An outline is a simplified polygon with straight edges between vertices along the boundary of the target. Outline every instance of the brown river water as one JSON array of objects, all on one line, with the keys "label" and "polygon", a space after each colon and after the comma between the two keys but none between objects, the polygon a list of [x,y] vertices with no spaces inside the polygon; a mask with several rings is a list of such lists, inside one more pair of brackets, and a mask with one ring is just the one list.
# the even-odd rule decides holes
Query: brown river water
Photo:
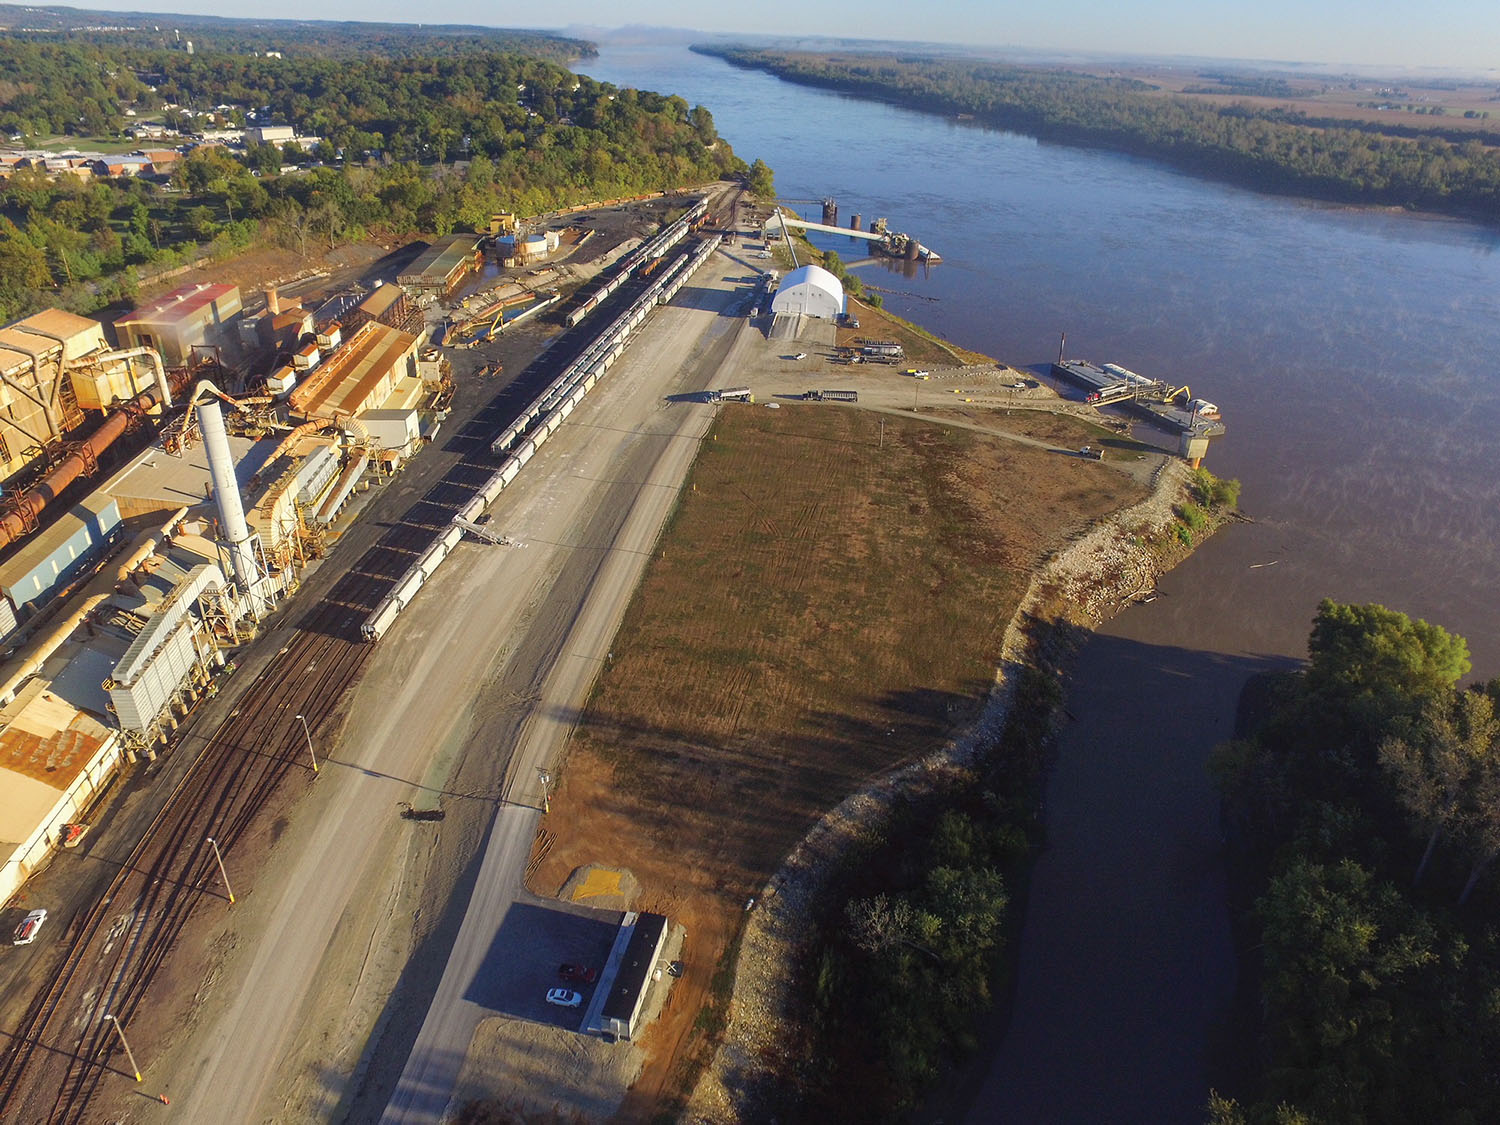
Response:
[{"label": "brown river water", "polygon": [[[1238,694],[1248,675],[1301,657],[1317,600],[1379,601],[1467,636],[1477,676],[1500,676],[1500,601],[1493,595],[1500,551],[1500,232],[1468,223],[1271,197],[1178,174],[1143,160],[1040,143],[1034,139],[781,82],[670,46],[609,48],[577,69],[608,82],[676,94],[711,108],[720,132],[745,159],[765,158],[783,198],[837,198],[841,215],[883,216],[943,254],[943,264],[907,277],[873,263],[858,272],[889,291],[887,306],[943,336],[1020,366],[1047,365],[1066,330],[1069,353],[1183,384],[1222,407],[1229,433],[1210,449],[1208,467],[1243,481],[1242,506],[1255,522],[1228,528],[1163,582],[1159,600],[1127,611],[1084,647],[1068,694],[1070,716],[1047,793],[1047,844],[1035,871],[1021,942],[1019,980],[1009,1018],[962,1081],[964,1110],[943,1113],[974,1122],[1199,1122],[1210,1084],[1233,1083],[1234,1030],[1226,1026],[1235,976],[1214,795],[1203,766],[1210,747],[1229,733]],[[860,254],[850,238],[816,236],[850,262]]]}]

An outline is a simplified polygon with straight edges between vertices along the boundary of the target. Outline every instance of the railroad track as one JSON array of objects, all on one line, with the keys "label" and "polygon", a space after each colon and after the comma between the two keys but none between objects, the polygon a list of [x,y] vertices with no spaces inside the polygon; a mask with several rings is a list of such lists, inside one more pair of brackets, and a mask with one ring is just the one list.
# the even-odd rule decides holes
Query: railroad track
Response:
[{"label": "railroad track", "polygon": [[[456,461],[334,583],[212,735],[103,894],[69,927],[63,965],[0,1048],[0,1122],[68,1124],[87,1122],[92,1100],[106,1080],[133,1077],[104,1014],[116,1015],[128,1031],[191,914],[224,889],[207,838],[216,840],[233,877],[248,880],[253,872],[234,872],[234,851],[273,796],[296,779],[309,779],[303,731],[295,716],[303,714],[314,728],[334,712],[373,651],[360,635],[360,624],[494,471],[488,443],[498,429],[588,343],[590,328],[564,332],[508,386],[479,408],[448,441]],[[633,299],[637,284],[623,286],[621,304]],[[131,1042],[138,1051],[149,1051],[150,1043]]]},{"label": "railroad track", "polygon": [[314,727],[334,712],[373,651],[359,635],[359,625],[411,562],[448,523],[494,466],[463,457],[339,577],[212,735],[118,871],[105,894],[72,924],[64,963],[7,1040],[0,1056],[0,1121],[69,1123],[86,1121],[91,1102],[105,1081],[131,1073],[113,1031],[101,1017],[112,1013],[129,1030],[188,918],[209,898],[225,894],[208,838],[215,839],[234,880],[254,874],[234,871],[235,851],[269,801],[285,786],[310,777],[305,738],[295,715],[303,714]]}]

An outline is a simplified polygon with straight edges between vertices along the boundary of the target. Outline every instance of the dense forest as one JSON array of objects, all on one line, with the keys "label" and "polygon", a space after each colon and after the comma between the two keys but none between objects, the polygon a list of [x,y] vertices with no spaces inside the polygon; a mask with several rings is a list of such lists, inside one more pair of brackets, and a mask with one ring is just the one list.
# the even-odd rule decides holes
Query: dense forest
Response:
[{"label": "dense forest", "polygon": [[1401,206],[1500,221],[1500,151],[1492,135],[1461,141],[1438,131],[1417,135],[1375,131],[1368,124],[1307,119],[1292,111],[1263,109],[1240,103],[1224,105],[1160,93],[1140,81],[988,62],[914,56],[833,54],[736,48],[694,47],[738,65],[763,69],[789,80],[887,100],[945,114],[968,114],[993,125],[1050,140],[1106,148],[1152,157],[1189,170],[1261,189],[1339,201]]},{"label": "dense forest", "polygon": [[1243,975],[1259,987],[1251,1006],[1259,1022],[1258,1085],[1239,1103],[1216,1097],[1210,1115],[1215,1123],[1475,1122],[1500,1120],[1500,887],[1492,872],[1500,847],[1500,681],[1463,689],[1457,686],[1470,669],[1466,641],[1440,628],[1377,605],[1347,605],[1326,601],[1317,609],[1305,670],[1269,679],[1247,694],[1243,737],[1216,750],[1214,767],[1222,789],[1234,884],[1238,889]]},{"label": "dense forest", "polygon": [[25,34],[48,41],[83,42],[121,46],[185,49],[184,42],[193,41],[196,50],[248,53],[278,51],[288,55],[345,57],[364,54],[441,56],[476,51],[510,51],[561,63],[598,54],[593,44],[544,32],[460,25],[290,20],[211,16],[181,13],[109,12],[63,7],[43,7],[0,4],[0,33]]},{"label": "dense forest", "polygon": [[259,117],[323,138],[310,153],[295,146],[199,147],[177,165],[167,186],[129,177],[91,181],[24,168],[0,183],[0,318],[10,318],[49,302],[86,312],[130,294],[136,267],[161,268],[209,252],[228,255],[263,238],[304,251],[368,237],[476,229],[496,210],[533,214],[567,204],[709,181],[746,170],[717,132],[710,112],[676,97],[613,87],[573,73],[558,64],[517,54],[481,51],[438,57],[268,58],[213,52],[169,52],[0,38],[0,121],[42,131],[83,117],[108,132],[126,106],[151,97],[203,112],[231,102],[240,112],[271,107]]}]

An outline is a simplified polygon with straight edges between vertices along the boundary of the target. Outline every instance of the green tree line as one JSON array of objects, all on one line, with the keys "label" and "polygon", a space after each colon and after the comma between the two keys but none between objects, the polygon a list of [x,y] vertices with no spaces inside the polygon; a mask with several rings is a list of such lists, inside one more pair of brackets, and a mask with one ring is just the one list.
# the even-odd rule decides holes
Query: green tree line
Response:
[{"label": "green tree line", "polygon": [[1500,220],[1500,149],[1480,138],[1456,141],[1438,131],[1400,136],[1343,121],[1311,121],[1283,110],[1267,110],[1240,103],[1222,106],[1191,98],[1164,95],[1140,81],[971,60],[870,54],[833,54],[740,48],[694,47],[735,64],[766,70],[784,79],[881,99],[945,114],[966,113],[993,125],[1051,140],[1149,156],[1195,172],[1261,189],[1339,201],[1400,206]]},{"label": "green tree line", "polygon": [[[212,105],[227,94],[286,107],[286,116],[303,131],[326,134],[318,154],[263,145],[239,151],[213,146],[196,149],[173,170],[170,190],[138,178],[82,180],[25,168],[0,183],[0,317],[10,318],[52,301],[85,312],[129,294],[134,269],[172,265],[208,250],[228,254],[261,238],[304,252],[366,238],[477,229],[498,209],[533,214],[588,200],[671,188],[745,173],[745,166],[716,132],[711,113],[678,97],[614,87],[572,74],[556,64],[509,54],[344,62],[222,58],[179,55],[177,94]],[[313,155],[325,158],[322,166],[305,166]],[[284,162],[305,165],[281,175]],[[335,162],[336,143],[346,158]]]},{"label": "green tree line", "polygon": [[547,32],[466,25],[243,18],[181,13],[119,13],[60,7],[41,7],[0,4],[0,29],[26,29],[11,34],[32,36],[43,41],[183,50],[188,40],[199,50],[248,53],[274,51],[301,56],[418,55],[434,56],[480,51],[511,51],[564,63],[598,54],[593,43]]},{"label": "green tree line", "polygon": [[1316,611],[1306,668],[1263,684],[1258,728],[1215,751],[1214,766],[1222,790],[1234,883],[1246,908],[1239,927],[1249,976],[1259,982],[1259,1080],[1242,1104],[1216,1097],[1210,1117],[1217,1122],[1476,1122],[1500,1119],[1500,1076],[1492,1063],[1500,1049],[1500,891],[1492,872],[1500,846],[1500,681],[1461,689],[1470,664],[1464,638],[1379,605],[1347,605],[1326,601]]}]

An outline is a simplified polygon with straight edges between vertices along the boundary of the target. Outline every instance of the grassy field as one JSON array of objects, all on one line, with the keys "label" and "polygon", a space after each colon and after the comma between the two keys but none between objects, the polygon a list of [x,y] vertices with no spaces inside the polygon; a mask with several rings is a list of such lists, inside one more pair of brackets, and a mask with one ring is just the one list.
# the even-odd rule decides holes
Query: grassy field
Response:
[{"label": "grassy field", "polygon": [[66,151],[95,152],[108,155],[128,153],[146,148],[158,149],[173,148],[178,139],[155,141],[139,141],[122,137],[102,136],[60,135],[46,138],[30,138],[11,147],[46,150],[59,153]]},{"label": "grassy field", "polygon": [[634,1092],[633,1117],[644,1118],[681,1088],[709,1047],[733,982],[719,968],[736,937],[746,904],[816,818],[870,778],[926,752],[974,715],[992,680],[1002,635],[1037,563],[1083,525],[1142,496],[1142,486],[1107,467],[963,430],[887,416],[881,449],[878,417],[855,410],[791,406],[778,410],[732,405],[722,412],[614,646],[613,655],[574,737],[546,827],[553,844],[530,881],[539,893],[555,893],[574,867],[593,862],[629,868],[644,887],[640,907],[661,910],[687,926],[687,972],[646,1041],[654,1058]]}]

